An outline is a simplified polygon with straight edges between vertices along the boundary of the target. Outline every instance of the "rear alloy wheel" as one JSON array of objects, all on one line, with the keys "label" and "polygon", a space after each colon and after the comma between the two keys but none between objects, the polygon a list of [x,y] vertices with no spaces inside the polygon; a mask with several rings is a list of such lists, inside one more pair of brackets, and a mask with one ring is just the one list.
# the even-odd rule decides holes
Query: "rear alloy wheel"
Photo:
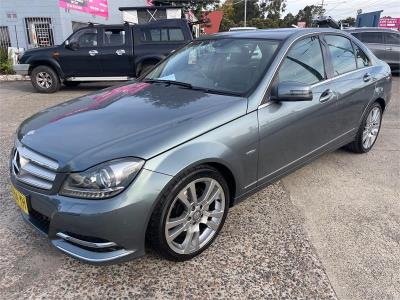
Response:
[{"label": "rear alloy wheel", "polygon": [[47,66],[38,66],[33,69],[31,73],[31,80],[32,84],[36,89],[37,90],[42,93],[52,93],[57,91],[60,87],[60,81],[58,76],[56,72],[51,68]]},{"label": "rear alloy wheel", "polygon": [[172,184],[174,188],[165,192],[158,206],[153,214],[149,229],[149,241],[160,254],[170,260],[181,261],[189,259],[199,254],[207,248],[217,236],[223,225],[228,211],[229,201],[229,193],[225,179],[214,169],[205,165],[204,167],[198,167],[189,172],[182,180],[178,180]]},{"label": "rear alloy wheel", "polygon": [[355,140],[346,147],[353,152],[360,153],[366,153],[372,148],[376,141],[379,134],[381,125],[382,117],[382,109],[379,103],[376,102],[371,105],[360,127]]}]

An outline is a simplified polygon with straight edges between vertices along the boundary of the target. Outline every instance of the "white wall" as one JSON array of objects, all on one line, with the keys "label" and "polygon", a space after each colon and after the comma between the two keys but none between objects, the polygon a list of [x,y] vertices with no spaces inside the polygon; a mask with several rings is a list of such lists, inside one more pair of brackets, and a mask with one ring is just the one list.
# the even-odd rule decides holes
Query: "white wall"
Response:
[{"label": "white wall", "polygon": [[[17,31],[19,47],[27,48],[27,35],[26,31],[25,18],[30,17],[46,17],[52,19],[54,40],[55,44],[61,44],[72,32],[72,21],[81,22],[85,23],[90,22],[104,24],[115,24],[122,23],[122,12],[117,8],[129,6],[142,6],[146,5],[146,0],[108,0],[108,18],[89,14],[71,10],[68,12],[63,8],[58,8],[58,0],[0,0],[0,26],[8,26],[11,40],[12,46],[16,47],[17,45],[15,32]],[[6,16],[7,11],[17,12],[17,22],[8,22]]]}]

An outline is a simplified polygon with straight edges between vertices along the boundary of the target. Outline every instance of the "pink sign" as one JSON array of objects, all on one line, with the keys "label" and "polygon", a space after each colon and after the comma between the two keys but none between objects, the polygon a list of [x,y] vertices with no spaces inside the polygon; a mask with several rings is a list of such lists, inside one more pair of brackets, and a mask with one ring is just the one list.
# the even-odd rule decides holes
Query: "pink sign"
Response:
[{"label": "pink sign", "polygon": [[384,17],[386,18],[381,18],[379,22],[379,27],[388,28],[390,28],[400,30],[400,18],[396,18]]},{"label": "pink sign", "polygon": [[104,17],[108,17],[108,0],[59,0],[59,7],[68,9],[73,10],[79,11],[81,12]]}]

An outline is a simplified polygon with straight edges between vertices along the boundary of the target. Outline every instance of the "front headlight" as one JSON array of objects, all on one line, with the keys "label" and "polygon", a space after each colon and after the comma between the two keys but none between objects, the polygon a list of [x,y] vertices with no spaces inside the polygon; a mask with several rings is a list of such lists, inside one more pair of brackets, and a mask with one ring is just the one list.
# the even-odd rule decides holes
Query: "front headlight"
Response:
[{"label": "front headlight", "polygon": [[144,161],[136,158],[127,158],[115,160],[101,164],[79,173],[73,173],[69,174],[62,187],[60,193],[62,195],[72,197],[90,199],[102,199],[111,197],[123,191],[133,180],[142,168]]}]

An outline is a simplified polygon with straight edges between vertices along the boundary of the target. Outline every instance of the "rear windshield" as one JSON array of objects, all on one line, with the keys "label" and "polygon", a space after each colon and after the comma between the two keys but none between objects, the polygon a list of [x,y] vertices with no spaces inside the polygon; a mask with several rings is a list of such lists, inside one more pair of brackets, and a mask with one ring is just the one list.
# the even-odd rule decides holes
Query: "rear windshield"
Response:
[{"label": "rear windshield", "polygon": [[198,87],[216,90],[243,94],[248,92],[251,88],[257,84],[270,64],[279,45],[279,41],[259,39],[228,39],[208,40],[203,40],[195,41],[183,48],[167,59],[145,77],[147,79],[172,80],[191,84],[194,87]]}]

